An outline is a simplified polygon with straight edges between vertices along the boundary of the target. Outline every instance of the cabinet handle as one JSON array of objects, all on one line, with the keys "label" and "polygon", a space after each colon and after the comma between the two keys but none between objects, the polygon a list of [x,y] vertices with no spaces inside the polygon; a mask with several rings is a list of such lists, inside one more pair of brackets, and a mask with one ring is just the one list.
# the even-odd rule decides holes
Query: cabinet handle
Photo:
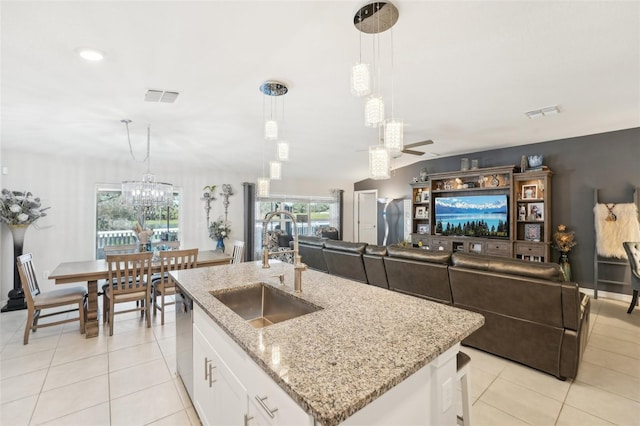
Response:
[{"label": "cabinet handle", "polygon": [[249,421],[253,419],[254,418],[253,416],[249,417],[248,414],[244,414],[244,426],[249,426]]},{"label": "cabinet handle", "polygon": [[264,401],[269,397],[267,396],[260,398],[260,397],[256,395],[255,398],[261,406],[267,413],[271,418],[275,418],[274,412],[278,411],[278,408],[270,409],[266,404]]},{"label": "cabinet handle", "polygon": [[205,357],[204,360],[205,376],[205,380],[209,380],[209,387],[212,387],[212,384],[217,381],[216,380],[212,380],[212,370],[217,367],[213,365],[212,364],[212,360],[209,360],[208,357]]}]

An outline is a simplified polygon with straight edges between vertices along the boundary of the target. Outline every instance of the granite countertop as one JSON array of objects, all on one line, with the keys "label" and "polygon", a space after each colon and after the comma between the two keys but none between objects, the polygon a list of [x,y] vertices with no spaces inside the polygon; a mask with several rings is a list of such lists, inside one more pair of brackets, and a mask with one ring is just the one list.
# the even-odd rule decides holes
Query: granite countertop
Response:
[{"label": "granite countertop", "polygon": [[[294,271],[292,265],[270,259],[271,269],[262,269],[261,262],[255,262],[178,271],[172,273],[178,284],[271,378],[307,412],[323,425],[330,426],[338,424],[414,373],[483,325],[485,319],[479,314],[311,270],[302,272],[302,293],[295,295],[324,309],[257,330],[209,293],[263,282],[282,289],[276,274],[285,273],[285,290],[293,294]],[[272,348],[279,348],[279,361],[276,365],[272,363]]]}]

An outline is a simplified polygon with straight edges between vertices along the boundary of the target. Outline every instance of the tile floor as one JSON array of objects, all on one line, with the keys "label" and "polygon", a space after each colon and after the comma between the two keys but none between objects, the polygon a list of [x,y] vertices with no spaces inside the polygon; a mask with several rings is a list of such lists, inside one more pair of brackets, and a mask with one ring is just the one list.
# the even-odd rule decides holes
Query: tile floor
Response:
[{"label": "tile floor", "polygon": [[[77,332],[77,323],[43,329],[32,335],[27,346],[21,345],[26,311],[0,314],[0,424],[4,426],[23,425],[200,425],[199,421],[175,370],[175,318],[172,312],[162,327],[157,315],[150,329],[143,327],[136,313],[117,315],[113,337],[102,326],[99,338],[86,339]],[[551,376],[494,356],[469,348],[464,349],[472,358],[471,375],[474,425],[640,425],[640,307],[631,315],[626,314],[628,303],[601,298],[592,302],[591,331],[585,355],[577,379],[563,382]]]}]

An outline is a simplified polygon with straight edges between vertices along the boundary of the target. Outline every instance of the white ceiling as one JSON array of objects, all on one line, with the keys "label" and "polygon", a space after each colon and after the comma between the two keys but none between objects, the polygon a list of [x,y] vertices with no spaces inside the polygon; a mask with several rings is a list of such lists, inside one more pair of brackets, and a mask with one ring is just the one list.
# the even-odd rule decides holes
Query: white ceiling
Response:
[{"label": "white ceiling", "polygon": [[[27,149],[40,152],[130,161],[125,129],[120,119],[130,118],[134,153],[144,157],[146,124],[152,124],[152,167],[170,161],[201,167],[261,174],[263,159],[273,158],[272,144],[262,139],[263,97],[258,88],[264,80],[275,79],[286,82],[290,89],[284,100],[283,136],[291,142],[292,161],[283,166],[284,179],[326,176],[353,181],[368,178],[366,148],[378,141],[378,131],[363,126],[363,102],[349,93],[349,72],[359,55],[360,34],[351,22],[362,1],[42,1],[1,1],[1,137],[2,149]],[[640,126],[640,2],[636,1],[396,1],[400,16],[393,30],[394,66],[390,73],[390,31],[379,35],[383,93],[389,113],[393,74],[395,116],[406,121],[405,144],[432,138],[436,143],[420,149],[446,156]],[[180,91],[180,95],[174,104],[144,102],[146,88]],[[75,55],[74,49],[87,45],[101,50],[107,55],[102,63],[87,63]],[[531,120],[524,112],[558,104],[562,114]],[[404,154],[392,164],[396,168],[428,158]],[[363,58],[372,58],[372,35],[362,35]]]}]

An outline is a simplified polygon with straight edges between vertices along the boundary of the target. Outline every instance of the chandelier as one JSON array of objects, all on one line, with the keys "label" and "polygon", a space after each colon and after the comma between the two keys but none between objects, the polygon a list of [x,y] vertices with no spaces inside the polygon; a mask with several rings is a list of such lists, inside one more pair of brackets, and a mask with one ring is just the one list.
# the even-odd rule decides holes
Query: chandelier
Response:
[{"label": "chandelier", "polygon": [[[385,104],[381,92],[381,71],[382,67],[380,51],[380,34],[392,28],[398,20],[399,14],[395,5],[390,2],[370,1],[359,8],[353,19],[354,25],[360,33],[360,57],[358,63],[351,68],[351,93],[360,97],[366,96],[364,107],[364,119],[366,127],[378,128],[381,135],[382,143],[370,147],[369,166],[372,179],[384,179],[390,176],[390,159],[401,155],[403,147],[403,121],[395,118],[394,113],[393,60],[393,32],[389,31],[391,42],[391,119],[385,119]],[[362,55],[362,33],[372,35],[373,55],[372,53],[373,67],[363,62]]]},{"label": "chandelier", "polygon": [[[131,207],[140,212],[159,207],[168,207],[173,205],[173,188],[172,184],[156,181],[155,175],[150,172],[150,124],[147,127],[147,150],[145,159],[141,161],[147,163],[147,172],[142,176],[142,180],[138,181],[123,181],[121,188],[121,197],[122,203]],[[128,141],[131,157],[136,161],[131,144],[129,129],[130,120],[126,119],[120,121],[126,125]]]},{"label": "chandelier", "polygon": [[[266,81],[258,88],[263,95],[264,136],[267,142],[275,141],[275,147],[276,159],[269,162],[269,178],[265,174],[265,169],[264,146],[262,160],[263,166],[262,177],[257,179],[256,188],[257,186],[256,195],[259,197],[265,197],[269,196],[271,180],[280,180],[282,177],[282,162],[289,160],[289,143],[283,140],[279,140],[279,125],[277,119],[277,98],[284,95],[289,91],[287,87],[284,83],[277,81]],[[266,107],[268,99],[269,109],[268,114]],[[282,106],[282,116],[284,116],[284,106]]]}]

